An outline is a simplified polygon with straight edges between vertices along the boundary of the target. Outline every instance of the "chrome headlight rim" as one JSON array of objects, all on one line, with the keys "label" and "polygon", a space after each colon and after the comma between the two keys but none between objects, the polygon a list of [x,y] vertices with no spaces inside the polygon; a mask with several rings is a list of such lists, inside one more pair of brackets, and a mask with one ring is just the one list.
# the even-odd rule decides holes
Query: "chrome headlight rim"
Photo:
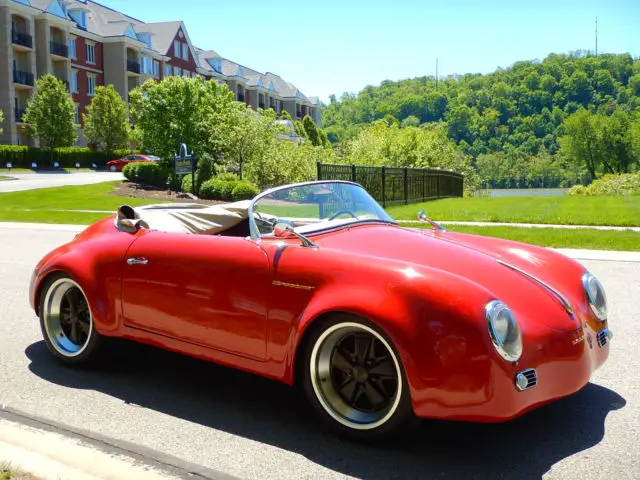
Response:
[{"label": "chrome headlight rim", "polygon": [[[607,320],[608,313],[607,312],[607,300],[604,288],[599,280],[591,272],[585,272],[582,277],[582,284],[590,307],[593,313],[599,321],[603,322]],[[598,306],[597,296],[602,295],[602,305]],[[595,299],[591,287],[594,286],[598,290],[595,294]]]},{"label": "chrome headlight rim", "polygon": [[[513,314],[506,304],[498,300],[494,300],[486,304],[485,309],[485,315],[488,331],[493,345],[497,353],[506,361],[515,363],[519,360],[522,354],[522,337],[520,328]],[[498,315],[505,312],[507,313],[509,331],[502,339],[496,328],[495,322]],[[510,336],[512,337],[510,342],[505,342]]]}]

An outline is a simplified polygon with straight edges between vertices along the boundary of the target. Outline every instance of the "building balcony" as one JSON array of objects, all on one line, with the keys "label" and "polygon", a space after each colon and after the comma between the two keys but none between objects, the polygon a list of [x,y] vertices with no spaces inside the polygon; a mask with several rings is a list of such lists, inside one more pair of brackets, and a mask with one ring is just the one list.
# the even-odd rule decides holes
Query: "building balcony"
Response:
[{"label": "building balcony", "polygon": [[34,76],[32,73],[18,70],[13,70],[13,79],[14,83],[34,87]]},{"label": "building balcony", "polygon": [[237,100],[241,102],[244,102],[245,100],[245,95],[243,94],[237,94]]},{"label": "building balcony", "polygon": [[68,58],[69,56],[69,50],[68,45],[67,45],[53,41],[51,41],[50,44],[50,52],[52,55],[56,55],[62,57]]},{"label": "building balcony", "polygon": [[265,108],[265,104],[263,103],[259,103],[258,106],[259,108],[264,110]]},{"label": "building balcony", "polygon": [[33,41],[32,36],[24,32],[18,31],[12,29],[12,42],[13,44],[29,48],[33,48]]},{"label": "building balcony", "polygon": [[14,110],[15,117],[15,121],[16,123],[20,123],[22,122],[22,118],[25,112],[25,109],[20,109],[16,107]]},{"label": "building balcony", "polygon": [[136,74],[140,74],[140,63],[132,60],[127,60],[127,65],[126,65],[128,73],[129,72],[136,73]]}]

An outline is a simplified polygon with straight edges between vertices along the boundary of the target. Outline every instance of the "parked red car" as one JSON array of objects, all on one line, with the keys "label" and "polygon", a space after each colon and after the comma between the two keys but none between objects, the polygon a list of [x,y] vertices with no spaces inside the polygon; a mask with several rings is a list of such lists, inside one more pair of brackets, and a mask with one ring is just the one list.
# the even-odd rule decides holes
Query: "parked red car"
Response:
[{"label": "parked red car", "polygon": [[72,241],[48,253],[35,268],[30,285],[30,304],[39,317],[45,344],[56,359],[72,367],[94,361],[107,337],[124,337],[254,373],[301,388],[318,415],[338,432],[361,439],[395,433],[419,417],[485,422],[506,421],[582,389],[608,357],[611,337],[605,292],[600,282],[579,263],[552,250],[517,242],[446,231],[433,221],[431,229],[401,227],[359,184],[339,181],[318,181],[279,187],[259,194],[253,200],[220,205],[170,204],[119,208],[117,214],[91,225]]},{"label": "parked red car", "polygon": [[133,155],[128,155],[116,160],[112,160],[106,163],[106,167],[108,171],[115,172],[121,171],[127,164],[134,162],[143,162],[160,161],[159,157],[153,155],[131,154]]}]

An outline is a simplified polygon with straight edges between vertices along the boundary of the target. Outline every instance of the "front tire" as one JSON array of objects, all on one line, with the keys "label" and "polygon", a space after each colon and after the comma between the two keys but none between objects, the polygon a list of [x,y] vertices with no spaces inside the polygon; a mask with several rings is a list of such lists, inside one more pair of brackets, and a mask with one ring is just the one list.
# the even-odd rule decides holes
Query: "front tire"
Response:
[{"label": "front tire", "polygon": [[77,282],[68,275],[60,274],[49,279],[44,287],[40,296],[40,326],[46,346],[56,359],[67,365],[78,366],[92,366],[97,358],[102,341],[101,335],[96,331],[89,303],[82,289]]},{"label": "front tire", "polygon": [[340,314],[315,329],[306,345],[303,372],[303,386],[305,394],[316,412],[325,423],[339,434],[348,438],[358,440],[375,440],[394,435],[415,424],[417,420],[413,412],[408,386],[401,361],[391,342],[379,328],[367,321],[351,315]]},{"label": "front tire", "polygon": [[115,165],[111,165],[109,168],[110,171],[113,172],[117,172],[118,170],[118,169]]}]

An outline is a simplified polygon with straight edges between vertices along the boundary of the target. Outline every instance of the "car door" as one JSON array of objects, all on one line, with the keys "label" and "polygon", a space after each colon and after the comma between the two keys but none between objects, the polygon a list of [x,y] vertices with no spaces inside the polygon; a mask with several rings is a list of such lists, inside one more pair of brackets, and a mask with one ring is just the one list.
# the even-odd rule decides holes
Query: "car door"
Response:
[{"label": "car door", "polygon": [[239,237],[231,237],[150,231],[142,234],[132,244],[123,260],[122,297],[123,316],[126,325],[207,347],[263,360],[266,355],[267,295],[270,278],[269,261],[263,249],[254,241]]}]

